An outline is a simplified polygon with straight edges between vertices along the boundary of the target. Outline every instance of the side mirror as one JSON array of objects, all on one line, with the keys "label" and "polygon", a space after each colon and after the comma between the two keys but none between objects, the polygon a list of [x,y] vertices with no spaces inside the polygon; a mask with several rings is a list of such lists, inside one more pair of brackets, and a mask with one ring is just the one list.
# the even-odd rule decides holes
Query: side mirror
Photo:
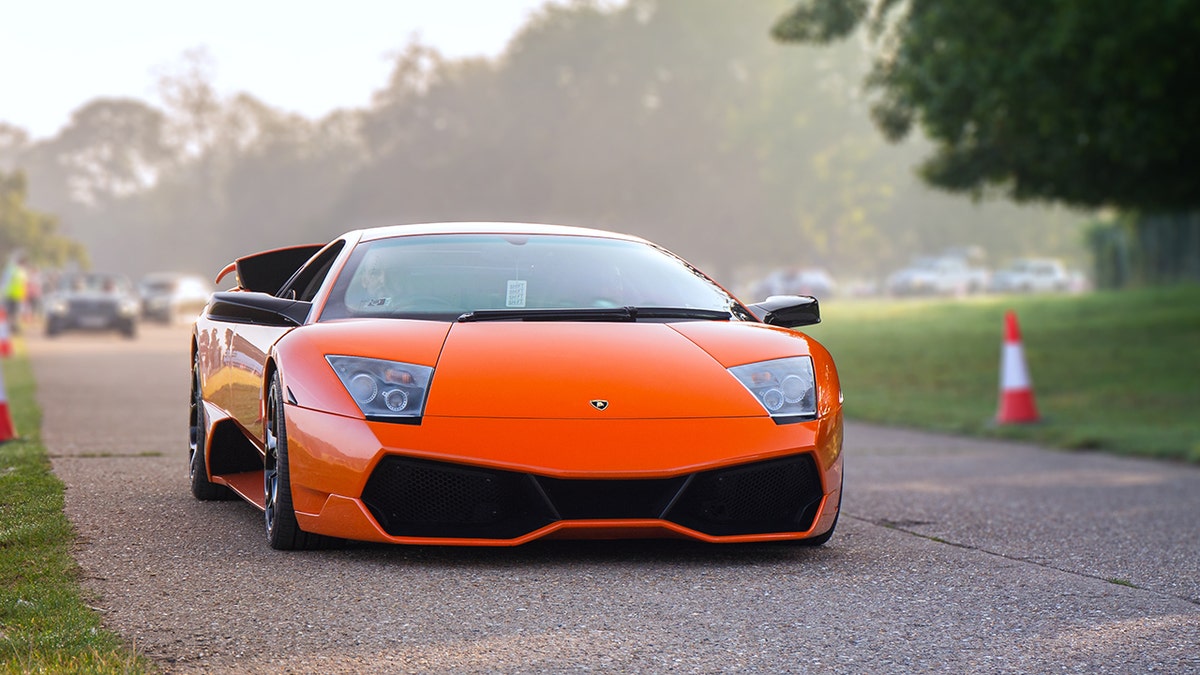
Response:
[{"label": "side mirror", "polygon": [[819,304],[816,298],[811,296],[783,295],[785,296],[772,296],[761,302],[748,305],[748,309],[763,323],[788,328],[817,324],[821,322]]},{"label": "side mirror", "polygon": [[283,327],[304,325],[313,303],[278,297],[264,293],[241,291],[214,292],[205,314],[213,320],[236,323]]}]

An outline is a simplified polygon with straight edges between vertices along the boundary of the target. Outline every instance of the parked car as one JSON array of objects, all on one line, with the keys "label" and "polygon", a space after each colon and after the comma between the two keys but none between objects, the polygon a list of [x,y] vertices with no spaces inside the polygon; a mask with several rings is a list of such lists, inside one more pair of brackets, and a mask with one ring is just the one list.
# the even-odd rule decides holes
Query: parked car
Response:
[{"label": "parked car", "polygon": [[989,290],[996,292],[1041,292],[1070,290],[1076,283],[1072,274],[1061,260],[1054,258],[1023,258],[1014,260],[1004,267],[997,270],[992,276]]},{"label": "parked car", "polygon": [[835,281],[826,270],[818,268],[788,268],[773,271],[754,285],[751,291],[753,297],[765,298],[774,295],[807,295],[823,298],[832,296],[836,287]]},{"label": "parked car", "polygon": [[141,304],[141,314],[143,318],[162,323],[172,323],[178,318],[193,320],[205,306],[214,288],[212,283],[200,276],[176,273],[152,273],[139,280],[138,288]]},{"label": "parked car", "polygon": [[842,484],[842,393],[830,352],[797,328],[820,321],[816,298],[783,295],[746,305],[680,258],[638,237],[582,228],[501,223],[446,223],[366,229],[347,233],[327,244],[276,249],[238,258],[217,277],[236,272],[237,289],[215,293],[193,330],[189,457],[192,494],[202,500],[242,497],[263,512],[267,543],[277,549],[318,548],[340,539],[423,545],[510,546],[545,538],[682,538],[714,543],[786,541],[819,546],[831,537],[838,517]]},{"label": "parked car", "polygon": [[128,278],[118,274],[92,273],[67,273],[60,277],[45,300],[45,331],[47,336],[53,337],[67,330],[105,331],[114,330],[130,338],[136,337],[139,301]]},{"label": "parked car", "polygon": [[988,283],[988,271],[984,268],[971,265],[965,259],[954,256],[916,258],[910,266],[897,271],[888,277],[885,286],[888,293],[895,296],[922,295],[965,295],[984,291]]}]

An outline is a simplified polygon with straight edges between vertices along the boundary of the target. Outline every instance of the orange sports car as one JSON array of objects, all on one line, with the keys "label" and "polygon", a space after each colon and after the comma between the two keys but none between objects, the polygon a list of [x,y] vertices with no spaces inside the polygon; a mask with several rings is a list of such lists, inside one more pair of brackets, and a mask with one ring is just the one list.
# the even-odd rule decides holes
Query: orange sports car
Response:
[{"label": "orange sports car", "polygon": [[276,249],[239,258],[217,277],[236,272],[236,289],[215,293],[193,328],[189,460],[192,493],[201,501],[241,497],[264,512],[267,541],[276,549],[317,548],[343,539],[425,545],[516,545],[540,538],[684,538],[723,543],[791,540],[816,546],[830,539],[838,518],[842,481],[842,393],[833,359],[817,341],[794,329],[820,321],[817,300],[804,296],[777,296],[746,305],[684,260],[639,237],[575,227],[500,223],[444,223],[357,230],[324,244]]}]

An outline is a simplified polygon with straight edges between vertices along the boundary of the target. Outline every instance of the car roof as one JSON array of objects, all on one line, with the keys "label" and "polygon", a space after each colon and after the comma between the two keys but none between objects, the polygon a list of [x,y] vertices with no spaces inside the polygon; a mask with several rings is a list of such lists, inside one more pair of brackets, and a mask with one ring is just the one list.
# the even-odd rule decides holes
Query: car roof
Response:
[{"label": "car roof", "polygon": [[115,280],[128,281],[128,277],[122,273],[112,272],[98,272],[88,271],[86,272],[65,272],[60,277],[64,279],[111,279]]},{"label": "car roof", "polygon": [[402,236],[438,234],[533,234],[579,236],[614,239],[647,243],[644,239],[631,235],[596,229],[571,226],[530,223],[502,222],[441,222],[378,227],[353,231],[343,235],[349,238],[358,237],[361,242]]}]

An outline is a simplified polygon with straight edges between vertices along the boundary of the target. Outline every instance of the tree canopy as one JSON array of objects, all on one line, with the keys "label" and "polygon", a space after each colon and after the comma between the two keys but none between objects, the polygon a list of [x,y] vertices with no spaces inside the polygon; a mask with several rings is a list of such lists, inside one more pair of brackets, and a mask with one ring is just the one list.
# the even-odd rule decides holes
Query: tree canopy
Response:
[{"label": "tree canopy", "polygon": [[58,220],[52,216],[30,209],[26,203],[26,179],[21,171],[8,172],[0,171],[0,255],[6,256],[19,250],[34,264],[60,267],[69,262],[86,264],[87,257],[81,244],[60,234]]},{"label": "tree canopy", "polygon": [[888,139],[901,139],[918,126],[935,146],[919,168],[923,178],[936,187],[977,195],[996,193],[1018,200],[1045,200],[1080,207],[1111,207],[1148,212],[1191,211],[1200,206],[1200,136],[1195,127],[1200,118],[1200,89],[1193,84],[1200,64],[1200,3],[1193,0],[1105,0],[1039,0],[1035,2],[984,0],[801,0],[774,24],[772,34],[781,41],[824,43],[856,34],[866,35],[874,47],[874,66],[865,81],[873,100],[872,118]]},{"label": "tree canopy", "polygon": [[235,257],[258,249],[322,241],[355,227],[437,220],[511,220],[553,222],[618,229],[656,240],[732,284],[744,268],[823,266],[842,279],[883,276],[915,255],[959,245],[981,244],[995,256],[1081,254],[1079,215],[1060,209],[972,203],[930,190],[915,179],[910,166],[927,147],[923,141],[888,145],[872,127],[858,85],[869,64],[858,45],[845,43],[826,48],[777,44],[768,31],[793,0],[735,3],[728,0],[574,0],[548,3],[535,13],[498,58],[449,59],[414,39],[397,52],[391,76],[367,105],[313,120],[273,108],[247,92],[223,96],[210,83],[212,66],[203,51],[190,51],[158,80],[162,107],[119,99],[101,99],[81,107],[58,136],[35,140],[0,124],[0,167],[19,166],[29,175],[30,203],[56,214],[87,244],[97,266],[119,266],[130,275],[163,269],[211,273]]}]

